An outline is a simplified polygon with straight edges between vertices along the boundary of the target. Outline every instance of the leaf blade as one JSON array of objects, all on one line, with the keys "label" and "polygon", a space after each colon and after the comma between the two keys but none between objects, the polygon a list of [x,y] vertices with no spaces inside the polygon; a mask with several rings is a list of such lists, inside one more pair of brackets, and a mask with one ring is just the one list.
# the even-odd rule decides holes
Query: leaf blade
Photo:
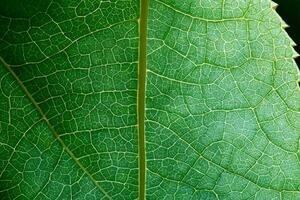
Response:
[{"label": "leaf blade", "polygon": [[[170,0],[152,0],[149,7],[148,36],[139,37],[139,12],[145,14],[139,7],[137,1],[112,2],[38,1],[34,4],[25,4],[14,0],[1,7],[1,39],[0,55],[11,64],[13,72],[22,83],[18,87],[12,77],[1,86],[1,103],[4,117],[0,119],[0,151],[3,152],[1,166],[6,166],[0,176],[0,192],[8,198],[39,199],[71,198],[80,199],[136,199],[140,189],[140,198],[155,199],[167,198],[174,199],[272,199],[297,199],[299,195],[300,166],[298,158],[299,150],[298,146],[300,125],[296,120],[300,111],[300,94],[296,83],[299,79],[299,73],[293,60],[295,53],[292,48],[293,43],[283,30],[284,24],[274,12],[269,1],[195,1],[185,2]],[[145,110],[146,158],[146,185],[137,177],[144,173],[138,163],[138,150],[141,146],[138,140],[138,128],[144,125],[137,120],[145,115],[137,115],[138,89],[139,84],[138,67],[145,58],[138,60],[138,47],[141,39],[147,40],[147,51],[143,50],[144,57],[147,52],[146,90],[146,104],[138,104]],[[42,115],[59,135],[55,141],[50,130],[38,117],[24,119],[27,114],[38,113],[20,92],[23,84],[40,108]],[[13,155],[13,165],[8,165],[13,147],[8,141],[13,142],[25,137],[26,143],[20,142],[25,148]],[[38,168],[38,159],[42,163],[50,162],[49,169],[43,169],[48,181],[31,172]],[[19,91],[17,98],[9,96],[6,88]],[[15,11],[9,3],[17,3],[19,7]],[[97,186],[98,184],[109,194],[105,196]],[[22,126],[34,134],[27,135],[27,130],[16,130]],[[29,13],[20,7],[31,8]],[[65,148],[75,163],[63,150]],[[66,147],[59,145],[59,138]],[[22,155],[26,160],[17,161]],[[37,148],[41,150],[23,153]],[[41,144],[42,138],[49,142]],[[2,71],[4,77],[11,76]],[[14,164],[19,171],[15,173]],[[87,169],[84,174],[80,168]],[[22,173],[27,175],[20,179]]]},{"label": "leaf blade", "polygon": [[[267,199],[276,198],[280,199],[297,198],[299,194],[299,168],[298,155],[299,129],[288,122],[287,116],[299,112],[300,94],[296,83],[300,76],[293,58],[294,52],[291,41],[282,28],[283,23],[274,12],[269,1],[193,1],[187,2],[154,0],[150,5],[148,46],[152,49],[148,55],[148,66],[146,118],[147,158],[147,177],[148,199],[157,199],[162,196],[172,199],[248,199]],[[291,87],[283,96],[279,84],[284,76],[286,88]],[[295,167],[289,172],[286,162]],[[288,71],[283,72],[282,68]]]}]

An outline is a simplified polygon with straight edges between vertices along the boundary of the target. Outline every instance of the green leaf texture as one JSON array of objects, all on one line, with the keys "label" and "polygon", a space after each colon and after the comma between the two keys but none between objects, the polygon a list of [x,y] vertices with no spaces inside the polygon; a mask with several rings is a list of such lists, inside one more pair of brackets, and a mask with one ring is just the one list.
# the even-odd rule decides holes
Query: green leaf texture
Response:
[{"label": "green leaf texture", "polygon": [[149,200],[174,199],[226,199],[234,200],[255,199],[262,200],[279,199],[292,200],[300,199],[300,107],[299,72],[293,58],[297,56],[292,47],[294,43],[282,28],[286,26],[274,10],[275,5],[268,0],[185,0],[140,0],[85,0],[8,0],[0,3],[0,199],[36,200],[55,199],[105,199],[122,200],[145,199]]}]

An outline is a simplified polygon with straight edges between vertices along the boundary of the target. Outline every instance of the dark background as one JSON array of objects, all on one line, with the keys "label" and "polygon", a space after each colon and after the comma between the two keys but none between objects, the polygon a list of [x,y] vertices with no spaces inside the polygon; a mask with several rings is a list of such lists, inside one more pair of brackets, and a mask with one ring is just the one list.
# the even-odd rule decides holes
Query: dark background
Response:
[{"label": "dark background", "polygon": [[[294,47],[299,54],[300,54],[300,0],[272,0],[278,4],[278,6],[276,10],[282,18],[290,27],[286,29],[287,32],[297,45],[297,46]],[[300,68],[300,58],[299,56],[296,60],[299,70]]]}]

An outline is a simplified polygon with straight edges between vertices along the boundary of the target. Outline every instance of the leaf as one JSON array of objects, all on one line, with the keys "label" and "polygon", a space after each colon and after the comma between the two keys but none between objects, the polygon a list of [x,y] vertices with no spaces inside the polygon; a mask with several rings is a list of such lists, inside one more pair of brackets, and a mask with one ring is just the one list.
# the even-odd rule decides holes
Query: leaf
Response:
[{"label": "leaf", "polygon": [[274,11],[269,0],[236,0],[202,1],[151,0],[148,5],[146,0],[138,1],[109,1],[12,0],[0,2],[0,52],[1,60],[0,75],[0,193],[1,199],[191,199],[300,199],[300,164],[299,160],[300,112],[299,72],[293,59],[297,55],[291,46],[295,45],[284,31],[285,24]]}]

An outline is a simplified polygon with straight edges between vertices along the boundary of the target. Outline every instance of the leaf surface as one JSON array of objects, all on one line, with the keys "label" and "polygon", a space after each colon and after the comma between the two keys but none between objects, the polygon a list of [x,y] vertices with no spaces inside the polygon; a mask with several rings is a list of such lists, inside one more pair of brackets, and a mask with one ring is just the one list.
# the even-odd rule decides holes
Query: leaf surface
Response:
[{"label": "leaf surface", "polygon": [[222,0],[215,1],[207,0],[195,1],[164,0],[138,1],[110,1],[40,0],[30,1],[13,0],[0,3],[0,54],[1,58],[0,77],[0,193],[1,199],[127,199],[239,199],[300,199],[300,166],[299,157],[300,117],[300,92],[297,84],[299,72],[293,58],[297,55],[292,47],[293,43],[283,29],[285,25],[272,8],[273,4],[267,0]]}]

